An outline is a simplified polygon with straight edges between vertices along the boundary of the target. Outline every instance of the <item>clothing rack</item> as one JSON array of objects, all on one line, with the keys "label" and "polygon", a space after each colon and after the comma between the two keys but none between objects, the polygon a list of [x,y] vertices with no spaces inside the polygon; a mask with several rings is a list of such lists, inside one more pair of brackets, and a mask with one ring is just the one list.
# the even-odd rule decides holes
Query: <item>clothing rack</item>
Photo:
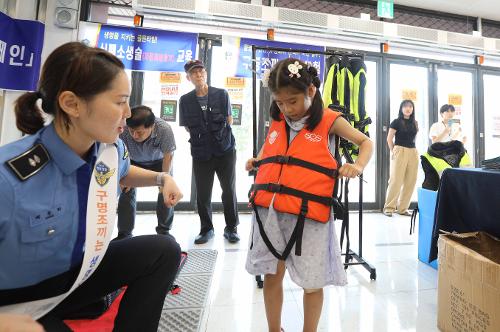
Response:
[{"label": "clothing rack", "polygon": [[[267,47],[252,45],[252,70],[253,124],[253,156],[257,156],[258,151],[257,133],[257,71],[256,56],[257,50],[266,50],[271,51],[321,55],[330,56],[347,56],[350,58],[356,58],[364,60],[364,54],[347,50],[335,51],[315,51],[289,48]],[[342,229],[340,239],[340,246],[342,251],[344,234],[346,238],[346,251],[342,254],[345,258],[344,268],[346,269],[350,266],[355,265],[362,265],[370,274],[370,280],[376,280],[376,269],[363,258],[362,253],[363,223],[363,216],[362,218],[363,209],[362,205],[363,201],[363,175],[359,175],[359,205],[358,212],[359,220],[358,237],[359,245],[357,254],[350,248],[349,233],[349,211],[346,211],[342,225]],[[343,154],[347,162],[353,163],[352,157],[348,154]],[[256,280],[260,289],[262,286],[262,280],[260,276],[256,276]],[[348,194],[348,182],[347,180],[345,191],[346,199]]]}]

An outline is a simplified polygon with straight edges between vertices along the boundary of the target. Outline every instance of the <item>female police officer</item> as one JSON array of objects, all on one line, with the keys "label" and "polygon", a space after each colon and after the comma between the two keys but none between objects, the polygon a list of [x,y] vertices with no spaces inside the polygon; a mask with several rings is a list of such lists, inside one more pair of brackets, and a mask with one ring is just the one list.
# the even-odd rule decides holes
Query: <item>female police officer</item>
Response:
[{"label": "female police officer", "polygon": [[[16,102],[17,127],[29,136],[0,148],[0,330],[38,330],[42,326],[49,331],[69,330],[61,320],[82,307],[123,286],[128,286],[115,321],[115,329],[121,331],[156,331],[166,294],[175,276],[180,258],[180,247],[171,236],[145,236],[109,243],[116,214],[116,195],[119,183],[128,187],[163,185],[166,206],[174,206],[183,196],[170,175],[140,169],[129,165],[128,153],[118,136],[123,130],[126,118],[130,116],[128,101],[130,93],[129,83],[120,60],[108,52],[74,42],[61,45],[47,59],[42,70],[38,91],[25,93]],[[45,117],[36,104],[39,98],[44,112],[54,116],[54,121],[44,128]]]}]

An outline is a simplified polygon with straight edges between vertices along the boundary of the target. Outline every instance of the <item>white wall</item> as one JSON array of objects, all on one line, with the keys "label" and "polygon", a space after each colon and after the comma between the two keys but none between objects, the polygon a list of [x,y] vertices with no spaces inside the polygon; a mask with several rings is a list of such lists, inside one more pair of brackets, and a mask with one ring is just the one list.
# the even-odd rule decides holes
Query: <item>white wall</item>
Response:
[{"label": "white wall", "polygon": [[[54,25],[54,12],[58,2],[57,0],[47,0],[44,44],[42,54],[42,64],[49,54],[57,47],[67,42],[72,41],[77,39],[77,29],[72,29],[60,28]],[[3,98],[0,97],[0,146],[18,139],[23,135],[17,129],[15,125],[14,102],[23,92],[15,91],[8,91],[0,90],[0,96],[3,92]],[[36,0],[9,0],[9,6],[8,15],[14,18],[32,20],[36,20]]]}]

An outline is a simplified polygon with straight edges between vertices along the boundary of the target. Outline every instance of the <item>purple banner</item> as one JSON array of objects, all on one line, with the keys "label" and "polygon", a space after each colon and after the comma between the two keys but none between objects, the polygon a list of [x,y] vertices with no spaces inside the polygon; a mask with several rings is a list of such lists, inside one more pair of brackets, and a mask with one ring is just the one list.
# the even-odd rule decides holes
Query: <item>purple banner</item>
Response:
[{"label": "purple banner", "polygon": [[44,37],[44,25],[36,21],[22,20],[14,19],[0,12],[0,89],[34,91],[38,82]]}]

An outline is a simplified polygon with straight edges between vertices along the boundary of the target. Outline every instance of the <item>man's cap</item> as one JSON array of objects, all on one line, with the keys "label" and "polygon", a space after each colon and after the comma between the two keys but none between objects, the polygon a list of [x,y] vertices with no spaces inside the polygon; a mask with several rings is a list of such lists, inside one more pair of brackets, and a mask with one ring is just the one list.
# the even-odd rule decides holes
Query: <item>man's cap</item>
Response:
[{"label": "man's cap", "polygon": [[198,60],[191,60],[184,65],[184,69],[186,73],[187,73],[193,69],[196,68],[205,68],[205,67],[202,61]]}]

